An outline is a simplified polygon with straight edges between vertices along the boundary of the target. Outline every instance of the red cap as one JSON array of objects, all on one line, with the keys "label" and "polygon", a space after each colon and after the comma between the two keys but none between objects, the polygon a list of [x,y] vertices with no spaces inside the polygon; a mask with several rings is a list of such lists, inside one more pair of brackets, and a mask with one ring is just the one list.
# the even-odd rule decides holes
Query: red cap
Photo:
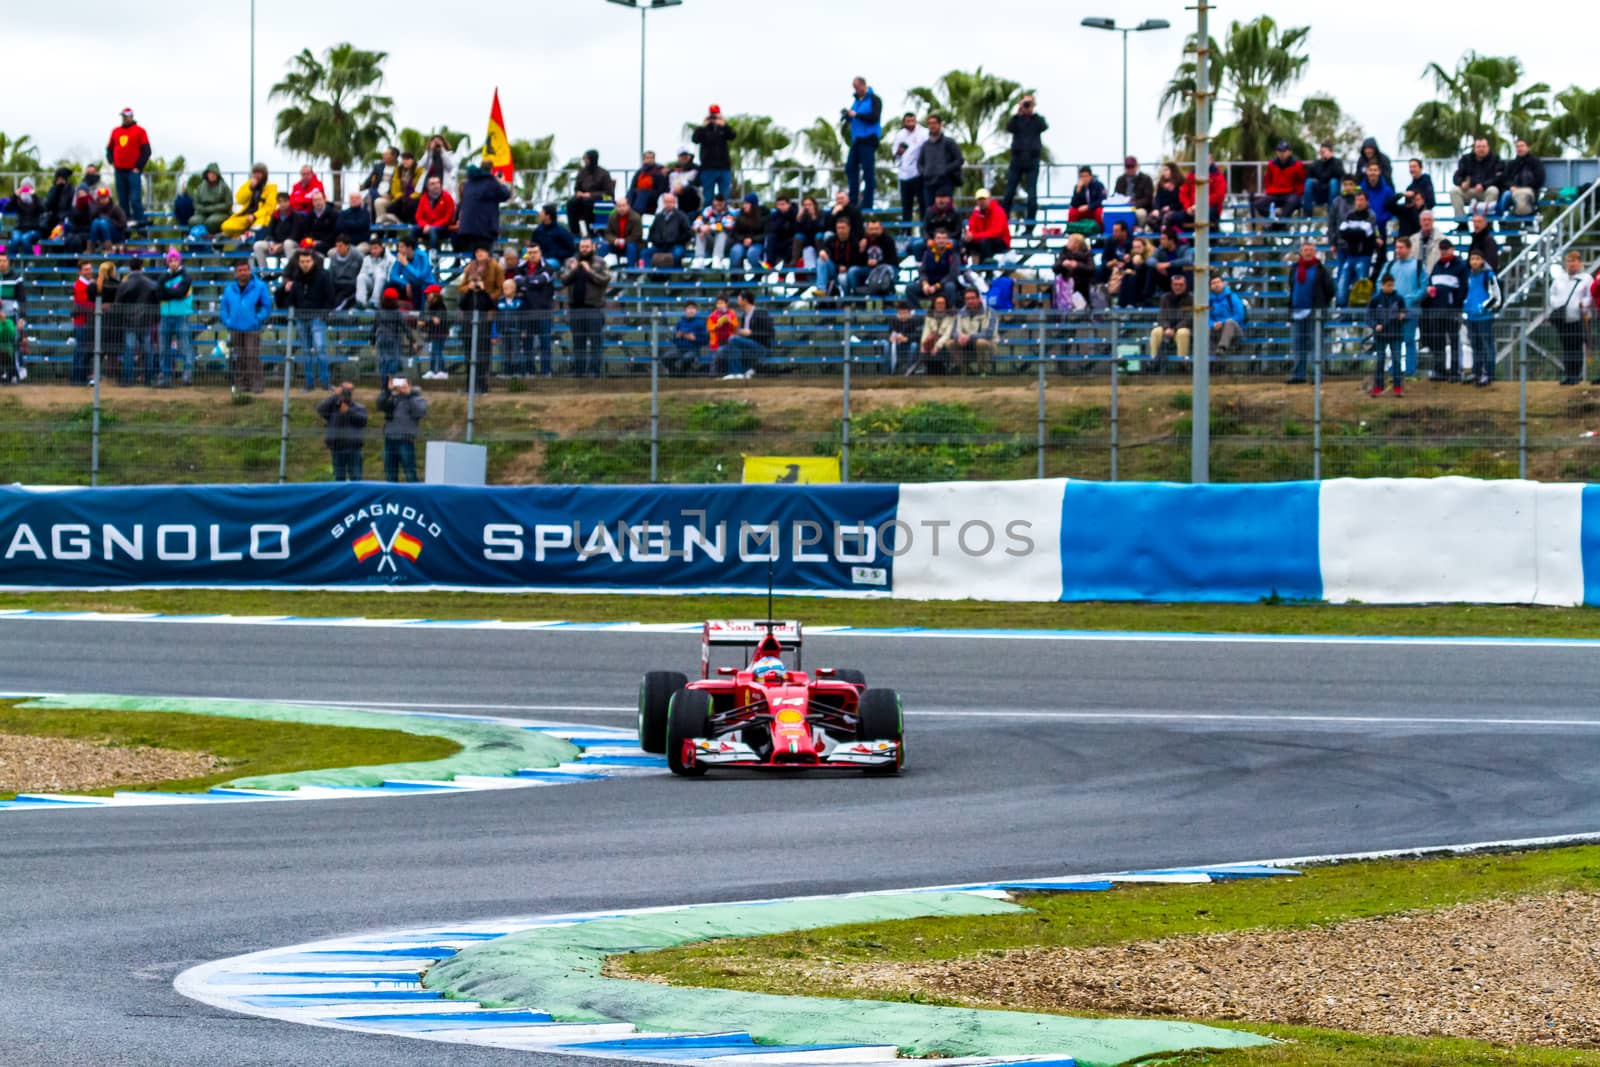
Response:
[{"label": "red cap", "polygon": [[305,249],[315,249],[315,241],[311,238],[307,237],[302,240],[300,244],[300,248]]},{"label": "red cap", "polygon": [[436,293],[440,293],[444,290],[437,284],[425,287],[424,291],[424,295],[431,295]]},{"label": "red cap", "polygon": [[720,114],[721,110],[720,106],[714,103],[709,106],[709,114]]},{"label": "red cap", "polygon": [[398,291],[392,287],[388,287],[383,290],[382,294],[382,298],[387,299],[398,299],[399,295]]}]

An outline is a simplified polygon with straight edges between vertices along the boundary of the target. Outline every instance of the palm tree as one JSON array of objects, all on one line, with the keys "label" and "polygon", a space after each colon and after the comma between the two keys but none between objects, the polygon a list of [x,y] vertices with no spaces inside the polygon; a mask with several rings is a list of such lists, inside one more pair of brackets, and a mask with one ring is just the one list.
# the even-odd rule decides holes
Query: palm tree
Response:
[{"label": "palm tree", "polygon": [[799,145],[816,165],[800,167],[797,185],[798,189],[828,188],[842,183],[848,149],[848,125],[819,117],[797,133]]},{"label": "palm tree", "polygon": [[518,195],[527,203],[534,204],[541,202],[549,180],[549,173],[554,157],[553,148],[554,134],[532,141],[521,139],[512,141],[510,146],[513,164],[517,173]]},{"label": "palm tree", "polygon": [[1469,50],[1459,59],[1454,70],[1446,72],[1438,63],[1430,63],[1422,74],[1432,79],[1438,97],[1419,104],[1401,127],[1402,142],[1428,156],[1452,156],[1478,136],[1487,137],[1493,150],[1511,137],[1526,137],[1538,152],[1555,146],[1541,136],[1549,118],[1548,95],[1551,87],[1541,82],[1516,90],[1525,72],[1521,60],[1512,56],[1485,56]]},{"label": "palm tree", "polygon": [[42,170],[37,147],[30,136],[25,134],[13,138],[0,131],[0,195],[11,195],[20,178],[28,178],[39,184]]},{"label": "palm tree", "polygon": [[409,127],[402,128],[396,136],[397,147],[403,152],[409,152],[418,158],[422,157],[430,140],[435,136],[443,137],[459,163],[464,161],[472,149],[472,137],[468,134],[453,130],[447,126],[442,126],[430,133]]},{"label": "palm tree", "polygon": [[387,52],[360,50],[346,42],[328,48],[320,61],[306,48],[290,60],[290,72],[269,90],[269,98],[290,101],[276,116],[276,132],[280,146],[314,159],[326,160],[333,174],[333,200],[338,202],[342,194],[342,171],[355,162],[370,159],[393,134],[393,99],[376,93],[384,79],[383,66]]},{"label": "palm tree", "polygon": [[915,87],[908,92],[907,99],[931,112],[941,114],[947,128],[956,138],[969,161],[978,162],[986,157],[993,142],[1004,134],[1005,126],[1021,97],[1035,91],[1023,88],[1021,83],[985,72],[981,65],[971,72],[956,70],[949,71],[930,87]]},{"label": "palm tree", "polygon": [[1585,156],[1600,156],[1600,89],[1589,91],[1573,85],[1554,96],[1560,111],[1545,129],[1548,139],[1554,142],[1553,149],[1535,149],[1535,151],[1553,151],[1566,146]]},{"label": "palm tree", "polygon": [[[1231,122],[1212,133],[1214,157],[1261,161],[1269,157],[1277,141],[1287,140],[1304,155],[1308,148],[1304,134],[1308,126],[1327,117],[1328,97],[1312,97],[1294,109],[1277,103],[1303,75],[1310,59],[1304,52],[1310,27],[1280,27],[1270,16],[1260,16],[1248,22],[1232,21],[1222,44],[1212,38],[1209,47],[1213,116],[1229,116]],[[1193,100],[1198,81],[1197,61],[1189,57],[1182,62],[1162,93],[1159,112],[1170,115],[1168,130],[1175,146],[1184,157],[1195,130]],[[1197,53],[1198,39],[1192,34],[1185,43],[1185,55]]]}]

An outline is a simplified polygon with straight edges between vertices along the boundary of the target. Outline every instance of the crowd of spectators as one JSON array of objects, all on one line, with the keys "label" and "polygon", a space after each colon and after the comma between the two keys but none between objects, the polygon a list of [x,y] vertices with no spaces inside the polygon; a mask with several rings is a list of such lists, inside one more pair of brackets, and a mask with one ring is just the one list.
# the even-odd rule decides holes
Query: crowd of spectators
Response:
[{"label": "crowd of spectators", "polygon": [[[236,191],[213,162],[172,207],[183,245],[101,264],[82,259],[72,307],[80,350],[71,380],[88,380],[81,356],[86,308],[110,302],[120,311],[117,381],[159,385],[189,382],[195,357],[189,335],[195,296],[184,253],[224,251],[235,263],[216,310],[229,338],[237,389],[260,391],[260,332],[275,309],[293,309],[306,390],[331,387],[326,324],[336,311],[370,312],[382,381],[396,376],[412,352],[427,360],[423,379],[447,378],[446,346],[468,312],[491,326],[466,343],[479,388],[488,388],[494,345],[504,375],[551,374],[554,322],[565,319],[576,374],[600,374],[607,304],[615,286],[676,271],[719,272],[730,292],[706,314],[690,304],[672,334],[674,370],[752,375],[775,346],[775,325],[757,296],[771,278],[789,278],[791,293],[818,305],[871,302],[894,309],[883,332],[893,362],[935,373],[983,368],[992,359],[1001,315],[1014,305],[1016,267],[1043,254],[1052,261],[1045,303],[1065,316],[1111,308],[1152,312],[1149,358],[1190,356],[1192,303],[1209,298],[1214,350],[1225,355],[1247,342],[1251,297],[1214,275],[1209,294],[1194,294],[1192,234],[1201,184],[1192,170],[1166,161],[1151,175],[1130,155],[1109,189],[1089,166],[1079,169],[1062,227],[1040,230],[1038,181],[1048,123],[1030,92],[1005,124],[1010,140],[1004,190],[972,190],[966,156],[937,115],[902,114],[883,154],[884,102],[862,77],[839,115],[849,132],[844,185],[831,198],[779,195],[770,204],[735,183],[732,154],[740,132],[713,103],[668,168],[647,151],[623,188],[590,149],[572,174],[566,202],[543,204],[524,247],[502,241],[502,209],[514,196],[511,185],[477,162],[461,165],[444,136],[431,137],[420,157],[388,146],[341,204],[308,164],[284,191],[260,163]],[[1369,137],[1349,167],[1326,142],[1308,163],[1281,142],[1246,202],[1250,233],[1284,242],[1295,382],[1304,381],[1309,347],[1303,324],[1324,307],[1363,308],[1383,351],[1397,347],[1392,381],[1414,368],[1419,341],[1433,353],[1435,377],[1461,378],[1459,323],[1465,317],[1471,342],[1487,338],[1501,300],[1494,216],[1531,216],[1544,189],[1544,167],[1521,140],[1503,161],[1482,137],[1459,160],[1448,189],[1456,234],[1435,229],[1436,192],[1419,159],[1398,179],[1391,161]],[[151,140],[126,109],[105,146],[115,191],[91,164],[77,183],[63,166],[45,197],[24,182],[3,207],[13,220],[7,246],[23,255],[47,245],[80,256],[125,254],[148,223],[140,196]],[[0,346],[25,346],[26,283],[0,254]],[[886,153],[898,186],[899,214],[877,211],[877,162]],[[1213,220],[1229,208],[1228,172],[1213,163],[1205,184]],[[1586,320],[1594,301],[1588,290],[1562,304],[1561,315]],[[25,369],[19,355],[1,360],[13,381]],[[151,255],[166,273],[145,273]]]}]

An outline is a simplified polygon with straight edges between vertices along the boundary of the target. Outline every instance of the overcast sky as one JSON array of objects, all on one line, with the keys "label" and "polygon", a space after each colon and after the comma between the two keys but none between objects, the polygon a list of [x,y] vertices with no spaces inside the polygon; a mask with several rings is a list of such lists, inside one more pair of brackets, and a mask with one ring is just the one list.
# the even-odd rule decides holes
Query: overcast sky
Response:
[{"label": "overcast sky", "polygon": [[[1195,17],[1182,0],[1014,0],[992,7],[963,0],[805,0],[685,0],[684,6],[650,14],[647,143],[666,156],[682,141],[681,126],[717,101],[726,112],[768,113],[792,130],[845,105],[852,75],[866,74],[891,111],[903,109],[906,90],[956,68],[983,67],[1036,88],[1051,130],[1046,139],[1059,162],[1107,161],[1120,157],[1120,35],[1078,28],[1084,15],[1111,15],[1128,25],[1155,16],[1174,22],[1174,29],[1131,36],[1129,147],[1144,159],[1156,156],[1164,145],[1156,104]],[[278,170],[299,162],[274,146],[268,89],[300,47],[320,50],[341,40],[389,53],[386,84],[399,125],[427,128],[442,124],[482,137],[492,90],[498,85],[511,138],[555,134],[558,163],[593,146],[607,165],[626,168],[637,158],[639,22],[637,13],[600,0],[543,0],[492,7],[425,0],[384,0],[378,4],[257,5],[255,154]],[[5,91],[0,94],[0,132],[33,135],[45,159],[98,157],[121,107],[134,107],[159,155],[184,154],[192,168],[214,158],[227,170],[246,170],[249,160],[249,0],[157,0],[130,13],[89,14],[79,5],[29,4],[27,18],[5,20]],[[1290,102],[1312,91],[1330,91],[1388,151],[1404,118],[1430,91],[1420,72],[1430,58],[1448,67],[1468,48],[1520,55],[1531,75],[1559,87],[1600,82],[1587,68],[1587,52],[1539,19],[1514,19],[1499,0],[1453,0],[1448,20],[1431,4],[1352,8],[1271,0],[1225,1],[1212,12],[1217,34],[1227,21],[1267,13],[1287,24],[1312,23],[1309,72]]]}]

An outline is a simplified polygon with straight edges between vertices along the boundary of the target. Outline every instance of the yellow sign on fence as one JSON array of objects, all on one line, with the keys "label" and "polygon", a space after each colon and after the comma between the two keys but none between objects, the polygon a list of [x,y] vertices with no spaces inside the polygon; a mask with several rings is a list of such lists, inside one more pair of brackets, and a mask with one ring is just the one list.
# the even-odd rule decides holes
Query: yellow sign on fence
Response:
[{"label": "yellow sign on fence", "polygon": [[811,484],[839,483],[841,479],[841,466],[839,457],[792,457],[744,456],[743,483]]}]

